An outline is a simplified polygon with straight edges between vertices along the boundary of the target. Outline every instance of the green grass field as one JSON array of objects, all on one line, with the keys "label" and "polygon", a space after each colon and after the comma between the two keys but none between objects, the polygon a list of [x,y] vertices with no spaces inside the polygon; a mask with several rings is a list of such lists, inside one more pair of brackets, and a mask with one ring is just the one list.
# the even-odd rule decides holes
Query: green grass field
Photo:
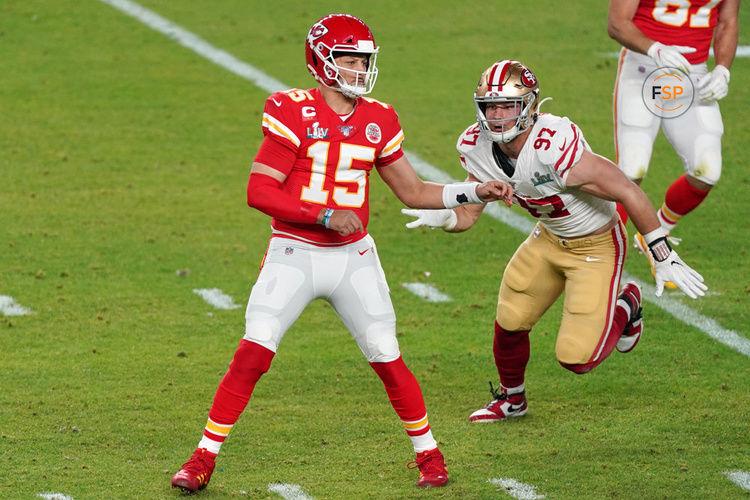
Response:
[{"label": "green grass field", "polygon": [[[270,234],[268,217],[245,206],[248,169],[259,145],[261,112],[268,93],[100,1],[6,0],[0,4],[0,295],[11,296],[34,314],[0,317],[0,498],[33,498],[42,493],[60,493],[76,499],[179,497],[168,481],[197,445],[216,388],[244,331],[244,307],[222,311],[207,304],[192,290],[217,287],[244,306]],[[316,499],[393,498],[495,499],[511,497],[488,479],[514,477],[548,498],[748,498],[749,492],[728,480],[725,471],[750,471],[750,359],[651,303],[645,304],[645,337],[630,355],[615,354],[592,373],[579,377],[559,367],[553,354],[561,304],[555,304],[531,333],[532,355],[526,375],[530,412],[521,420],[486,426],[469,425],[468,415],[489,400],[487,380],[497,380],[491,351],[496,295],[504,266],[525,235],[487,216],[465,234],[405,229],[400,203],[375,174],[372,186],[370,227],[391,287],[403,357],[422,385],[433,430],[448,463],[452,484],[440,490],[417,490],[417,474],[404,466],[414,455],[378,380],[332,309],[322,300],[311,304],[291,330],[224,447],[204,498],[281,498],[267,488],[272,483],[294,484]],[[402,2],[387,0],[350,9],[371,26],[381,47],[379,80],[372,96],[395,105],[407,137],[406,148],[454,177],[463,177],[454,146],[457,135],[475,119],[472,95],[478,75],[495,60],[516,57],[536,71],[548,112],[572,117],[596,152],[613,157],[611,103],[618,45],[606,35],[606,1],[465,4],[446,0]],[[747,339],[750,335],[747,235],[750,134],[744,114],[750,102],[748,58],[735,59],[729,94],[721,103],[725,126],[723,178],[704,204],[679,225],[680,255],[705,276],[711,293],[697,302],[673,293],[669,298]],[[338,2],[145,0],[139,3],[290,86],[306,88],[315,85],[304,65],[303,38],[314,19],[343,8]],[[656,206],[682,166],[665,140],[659,137],[644,188]],[[428,283],[454,298],[449,303],[425,303],[400,285],[415,281]],[[632,252],[625,268],[643,282],[650,279],[646,261]],[[750,44],[750,14],[741,11],[740,45]]]}]

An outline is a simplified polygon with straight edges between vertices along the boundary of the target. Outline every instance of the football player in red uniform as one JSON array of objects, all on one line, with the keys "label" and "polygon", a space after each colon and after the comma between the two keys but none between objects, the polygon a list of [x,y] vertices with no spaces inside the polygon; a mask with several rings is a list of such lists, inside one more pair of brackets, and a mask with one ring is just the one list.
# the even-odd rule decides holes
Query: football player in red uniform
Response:
[{"label": "football player in red uniform", "polygon": [[511,204],[512,188],[498,181],[443,185],[424,182],[414,172],[401,147],[404,135],[393,107],[366,96],[372,89],[377,76],[376,57],[379,49],[369,28],[360,19],[346,14],[333,14],[320,19],[310,28],[305,45],[307,68],[319,83],[317,88],[276,92],[266,100],[262,122],[263,142],[252,166],[247,191],[247,204],[271,216],[272,233],[265,259],[247,304],[245,333],[214,398],[203,435],[194,454],[172,479],[172,486],[192,493],[208,485],[220,447],[249,401],[255,385],[269,367],[284,334],[313,299],[327,299],[351,333],[369,363],[383,383],[390,402],[402,422],[416,452],[416,460],[409,465],[420,470],[419,487],[438,487],[448,483],[447,469],[430,428],[421,389],[401,357],[395,331],[396,320],[387,285],[373,239],[366,231],[369,215],[369,177],[374,167],[401,202],[411,207],[438,208],[502,199]]},{"label": "football player in red uniform", "polygon": [[[497,392],[490,383],[492,401],[469,416],[472,422],[494,422],[524,415],[528,408],[525,393],[525,371],[529,356],[529,330],[564,291],[563,313],[555,347],[557,359],[563,367],[577,374],[588,373],[616,350],[624,353],[633,349],[643,333],[640,289],[634,282],[619,288],[626,250],[627,233],[615,210],[615,200],[623,203],[638,230],[642,232],[656,264],[657,295],[661,295],[664,281],[673,281],[692,299],[705,294],[703,279],[674,253],[645,193],[611,162],[591,151],[580,129],[566,117],[538,113],[539,82],[531,70],[518,61],[505,60],[494,63],[481,76],[474,97],[478,121],[461,133],[457,145],[461,163],[468,173],[468,181],[500,180],[513,186],[515,201],[539,221],[533,231],[519,247],[503,272],[496,314],[493,350],[501,386]],[[406,227],[431,226],[454,232],[465,231],[474,225],[485,206],[467,205],[454,209],[432,210],[403,210],[404,214],[418,217]]]},{"label": "football player in red uniform", "polygon": [[[670,185],[658,214],[661,227],[669,234],[680,220],[700,204],[720,178],[722,166],[721,145],[723,126],[718,100],[727,95],[731,68],[738,41],[738,11],[741,0],[610,0],[608,20],[608,34],[622,45],[614,94],[615,143],[618,166],[630,180],[640,184],[648,170],[654,141],[660,127],[682,162],[685,173]],[[676,68],[675,78],[688,76],[691,84],[679,85],[685,103],[673,98],[674,105],[660,107],[659,116],[648,109],[642,93],[644,82],[659,68]],[[635,245],[652,263],[641,232],[635,235]],[[706,64],[712,40],[716,65],[710,72]],[[618,210],[623,221],[627,221],[627,215],[620,204]],[[687,111],[674,117],[672,110],[681,107]]]}]

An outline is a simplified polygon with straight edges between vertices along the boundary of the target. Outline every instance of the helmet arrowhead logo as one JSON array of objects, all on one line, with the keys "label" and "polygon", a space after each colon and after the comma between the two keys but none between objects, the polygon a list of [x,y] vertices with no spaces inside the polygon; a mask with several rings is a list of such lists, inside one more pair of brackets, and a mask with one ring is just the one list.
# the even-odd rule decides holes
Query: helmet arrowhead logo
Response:
[{"label": "helmet arrowhead logo", "polygon": [[321,23],[318,23],[313,26],[310,31],[309,37],[312,41],[324,35],[328,32],[328,28]]}]

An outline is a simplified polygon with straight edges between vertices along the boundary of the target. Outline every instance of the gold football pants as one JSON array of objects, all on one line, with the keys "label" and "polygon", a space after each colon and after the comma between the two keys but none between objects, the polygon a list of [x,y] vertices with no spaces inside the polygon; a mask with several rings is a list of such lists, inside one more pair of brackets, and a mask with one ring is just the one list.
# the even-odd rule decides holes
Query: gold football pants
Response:
[{"label": "gold football pants", "polygon": [[560,238],[538,224],[526,240],[520,245],[505,269],[499,293],[496,320],[505,331],[529,330],[564,291],[563,313],[556,343],[556,357],[562,364],[582,364],[599,360],[604,341],[610,334],[628,240],[626,228],[620,223],[608,231],[597,236],[569,239]]}]

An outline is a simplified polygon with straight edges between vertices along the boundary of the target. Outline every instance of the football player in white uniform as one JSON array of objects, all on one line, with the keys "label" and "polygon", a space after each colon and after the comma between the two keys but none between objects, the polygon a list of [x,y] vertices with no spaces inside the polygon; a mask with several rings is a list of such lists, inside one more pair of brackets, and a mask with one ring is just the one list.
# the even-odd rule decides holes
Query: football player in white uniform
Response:
[{"label": "football player in white uniform", "polygon": [[396,320],[387,285],[372,237],[366,232],[369,218],[369,176],[374,169],[405,205],[427,208],[454,207],[462,204],[510,198],[511,187],[498,181],[441,185],[422,181],[413,170],[401,147],[404,136],[394,107],[365,96],[372,90],[377,74],[375,60],[379,49],[369,28],[358,18],[345,14],[332,14],[317,21],[309,30],[305,45],[307,68],[320,85],[310,89],[293,89],[274,93],[266,100],[262,123],[264,139],[252,165],[247,190],[247,204],[271,216],[271,240],[258,278],[248,300],[244,335],[227,372],[218,386],[198,448],[172,479],[172,486],[192,493],[208,485],[220,448],[248,403],[257,382],[269,368],[284,335],[309,303],[318,297],[328,301],[349,330],[379,379],[417,454],[412,466],[419,469],[418,487],[440,487],[449,481],[444,459],[433,437],[419,383],[402,360],[396,335]]},{"label": "football player in white uniform", "polygon": [[[539,86],[534,73],[518,61],[505,60],[494,63],[481,76],[474,97],[478,121],[463,132],[456,145],[470,181],[497,179],[512,185],[515,201],[539,221],[533,231],[519,247],[505,269],[499,291],[493,350],[501,386],[497,392],[490,383],[492,401],[469,416],[473,422],[491,422],[524,415],[527,410],[524,374],[529,355],[529,330],[564,291],[563,316],[556,340],[556,357],[562,366],[578,374],[587,373],[607,358],[616,347],[621,353],[633,350],[643,331],[640,288],[634,282],[619,288],[626,251],[627,233],[615,209],[616,200],[625,206],[635,225],[644,236],[655,261],[656,294],[661,296],[665,281],[671,281],[693,299],[705,294],[702,276],[685,264],[671,248],[656,214],[644,192],[607,159],[592,152],[578,127],[567,118],[539,113]],[[431,210],[403,210],[404,214],[418,217],[406,227],[430,226],[453,232],[466,231],[476,222],[485,205],[468,205],[453,209]]]}]

